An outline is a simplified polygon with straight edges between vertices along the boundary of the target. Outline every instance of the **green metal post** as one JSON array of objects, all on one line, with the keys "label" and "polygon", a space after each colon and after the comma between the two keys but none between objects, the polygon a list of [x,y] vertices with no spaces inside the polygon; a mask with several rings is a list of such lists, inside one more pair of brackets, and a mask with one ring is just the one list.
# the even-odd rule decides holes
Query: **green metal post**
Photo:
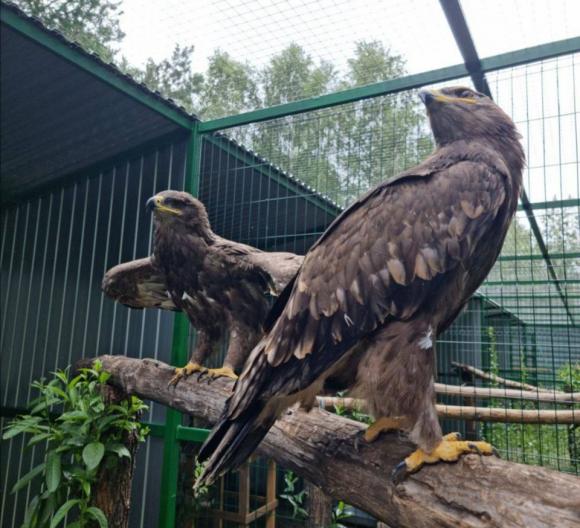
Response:
[{"label": "green metal post", "polygon": [[[167,409],[164,439],[163,462],[161,484],[159,526],[170,528],[174,526],[175,521],[179,463],[179,443],[177,439],[177,431],[182,422],[181,413],[173,409]],[[175,315],[171,360],[174,365],[186,364],[188,353],[189,322],[184,314],[180,313]]]},{"label": "green metal post", "polygon": [[[182,426],[182,414],[174,409],[167,409],[164,437],[163,464],[162,470],[160,502],[159,527],[170,528],[175,525],[179,466],[179,456],[180,452],[178,435]],[[201,155],[201,136],[198,132],[198,123],[194,122],[188,146],[186,168],[185,189],[193,195],[197,195],[199,188],[199,171]],[[184,313],[180,313],[175,315],[171,359],[173,365],[184,365],[189,357],[189,323]]]}]

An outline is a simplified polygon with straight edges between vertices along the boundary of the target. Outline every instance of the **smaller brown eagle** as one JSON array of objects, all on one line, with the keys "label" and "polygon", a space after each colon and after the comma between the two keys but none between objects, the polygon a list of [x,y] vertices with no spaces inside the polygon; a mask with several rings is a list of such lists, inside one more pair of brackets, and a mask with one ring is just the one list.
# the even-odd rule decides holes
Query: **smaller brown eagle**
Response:
[{"label": "smaller brown eagle", "polygon": [[[158,308],[185,312],[190,322],[197,330],[197,341],[187,366],[177,369],[171,383],[176,383],[182,378],[198,371],[211,377],[227,376],[235,379],[242,368],[247,356],[261,336],[263,323],[270,306],[269,296],[279,294],[294,275],[303,261],[303,256],[285,252],[265,252],[253,247],[222,238],[213,232],[203,203],[187,193],[169,190],[159,193],[147,201],[147,208],[154,211],[154,241],[153,254],[149,257],[120,264],[109,270],[103,279],[102,288],[107,295],[127,306],[135,308]],[[209,356],[217,347],[227,332],[229,336],[228,348],[222,368],[209,370],[203,366]]]}]

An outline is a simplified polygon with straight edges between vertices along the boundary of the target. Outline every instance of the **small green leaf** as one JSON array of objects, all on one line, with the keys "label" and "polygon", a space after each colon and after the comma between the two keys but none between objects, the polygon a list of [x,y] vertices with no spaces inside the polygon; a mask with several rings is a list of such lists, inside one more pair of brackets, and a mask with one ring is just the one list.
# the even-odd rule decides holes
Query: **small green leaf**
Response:
[{"label": "small green leaf", "polygon": [[96,507],[91,507],[87,508],[86,513],[88,514],[96,520],[99,524],[100,528],[108,528],[108,523],[106,518],[102,510]]},{"label": "small green leaf", "polygon": [[91,491],[91,486],[89,481],[87,480],[83,480],[82,483],[82,487],[84,492],[88,499],[89,497],[90,499]]},{"label": "small green leaf", "polygon": [[120,457],[124,457],[131,458],[131,455],[127,447],[122,444],[117,443],[115,444],[110,444],[107,448],[107,450],[115,453]]},{"label": "small green leaf", "polygon": [[104,445],[100,442],[92,442],[86,446],[83,450],[82,455],[83,460],[89,470],[93,470],[98,466],[102,459],[105,451]]},{"label": "small green leaf", "polygon": [[58,420],[63,421],[74,421],[83,420],[87,418],[88,417],[85,411],[76,411],[72,411],[65,413],[64,413],[58,417]]},{"label": "small green leaf", "polygon": [[65,502],[57,511],[51,521],[50,528],[54,528],[60,524],[60,523],[65,517],[72,507],[81,502],[79,499],[72,499]]},{"label": "small green leaf", "polygon": [[60,504],[61,500],[59,500],[58,493],[54,493],[49,496],[44,500],[44,504],[42,508],[40,513],[38,525],[42,526],[46,526],[47,522],[50,520],[54,513],[58,504]]},{"label": "small green leaf", "polygon": [[52,433],[41,433],[35,435],[31,437],[27,445],[29,447],[49,438],[52,436]]},{"label": "small green leaf", "polygon": [[27,528],[37,523],[32,522],[37,515],[40,502],[40,499],[38,495],[35,495],[31,501],[27,509],[22,527],[26,527]]},{"label": "small green leaf", "polygon": [[26,474],[20,479],[15,483],[12,489],[12,493],[14,493],[21,489],[25,486],[35,477],[43,471],[45,467],[45,463],[41,463]]},{"label": "small green leaf", "polygon": [[46,463],[46,471],[45,478],[47,486],[47,490],[52,493],[57,489],[60,483],[61,479],[61,458],[59,454],[54,451],[50,451],[47,456]]},{"label": "small green leaf", "polygon": [[16,436],[24,431],[25,427],[18,425],[14,425],[10,424],[6,429],[2,437],[3,440],[7,440]]}]

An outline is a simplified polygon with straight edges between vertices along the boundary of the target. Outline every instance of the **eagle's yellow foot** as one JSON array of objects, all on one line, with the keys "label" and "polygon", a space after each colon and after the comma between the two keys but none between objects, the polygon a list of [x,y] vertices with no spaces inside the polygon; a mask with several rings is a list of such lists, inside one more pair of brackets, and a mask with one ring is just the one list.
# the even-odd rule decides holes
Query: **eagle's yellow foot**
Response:
[{"label": "eagle's yellow foot", "polygon": [[462,455],[472,453],[483,455],[497,455],[495,448],[489,443],[481,441],[462,441],[460,433],[451,433],[444,436],[442,440],[432,452],[428,453],[419,448],[410,455],[394,469],[392,477],[395,482],[400,482],[408,475],[417,471],[425,464],[433,464],[442,461],[448,462],[457,461]]},{"label": "eagle's yellow foot", "polygon": [[210,380],[216,379],[220,377],[227,377],[237,381],[238,377],[235,373],[232,368],[228,367],[222,367],[220,368],[210,369],[206,369],[201,373],[199,377],[208,376]]},{"label": "eagle's yellow foot", "polygon": [[196,372],[203,372],[207,370],[206,368],[202,366],[195,362],[190,361],[183,367],[179,368],[175,368],[175,373],[168,384],[174,386],[178,384],[180,380],[187,377]]}]

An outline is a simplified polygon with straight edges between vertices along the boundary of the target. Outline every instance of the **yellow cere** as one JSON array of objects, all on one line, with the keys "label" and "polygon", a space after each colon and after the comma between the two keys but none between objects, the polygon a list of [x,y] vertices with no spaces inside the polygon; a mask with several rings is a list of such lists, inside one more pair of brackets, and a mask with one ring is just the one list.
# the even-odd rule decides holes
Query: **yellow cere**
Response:
[{"label": "yellow cere", "polygon": [[165,206],[163,203],[163,199],[160,197],[156,197],[155,200],[156,205],[156,209],[162,212],[163,212],[175,215],[179,215],[183,214],[179,210],[169,207]]},{"label": "yellow cere", "polygon": [[468,104],[475,104],[477,99],[473,98],[451,97],[445,95],[439,92],[434,91],[433,94],[435,100],[441,102],[453,103],[460,102]]}]

